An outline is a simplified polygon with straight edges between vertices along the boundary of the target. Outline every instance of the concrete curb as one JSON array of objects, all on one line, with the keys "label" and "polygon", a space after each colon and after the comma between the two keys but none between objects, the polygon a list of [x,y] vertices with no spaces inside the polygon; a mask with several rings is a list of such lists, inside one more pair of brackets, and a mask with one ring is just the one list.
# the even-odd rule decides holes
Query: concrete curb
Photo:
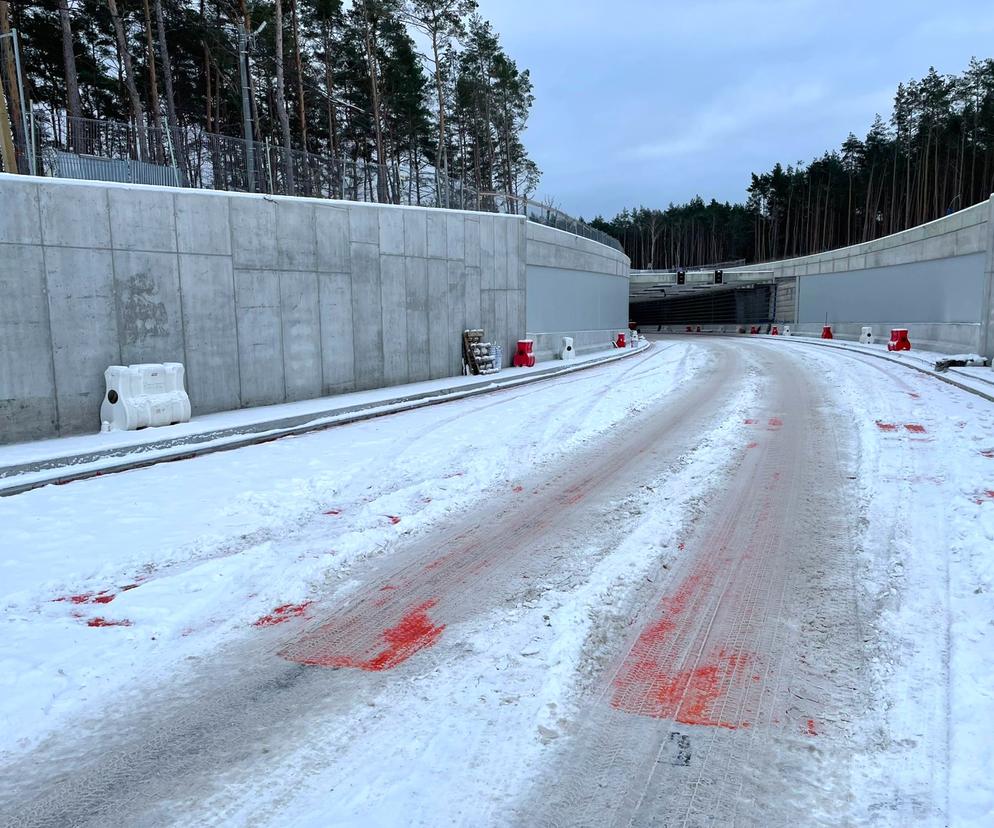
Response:
[{"label": "concrete curb", "polygon": [[[653,342],[642,347],[569,366],[559,364],[522,376],[511,377],[503,380],[484,379],[477,383],[438,389],[379,401],[267,421],[133,446],[112,448],[22,464],[0,467],[0,497],[16,495],[48,485],[60,485],[71,482],[245,447],[401,412],[413,410],[556,378],[563,375],[600,366],[645,352],[653,347]],[[91,465],[116,456],[121,460],[74,471],[73,466]],[[16,478],[46,471],[53,474],[18,482]]]}]

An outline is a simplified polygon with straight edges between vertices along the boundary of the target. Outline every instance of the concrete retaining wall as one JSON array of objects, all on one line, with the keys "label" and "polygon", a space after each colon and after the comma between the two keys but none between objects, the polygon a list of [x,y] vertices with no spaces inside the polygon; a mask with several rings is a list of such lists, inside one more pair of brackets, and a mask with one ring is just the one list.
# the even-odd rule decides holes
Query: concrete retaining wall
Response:
[{"label": "concrete retaining wall", "polygon": [[593,241],[542,225],[529,223],[526,229],[527,246],[526,251],[527,274],[526,323],[529,338],[535,340],[534,350],[540,360],[551,358],[559,350],[562,336],[573,336],[576,352],[581,354],[609,347],[617,332],[628,329],[629,260],[624,254]]},{"label": "concrete retaining wall", "polygon": [[[0,175],[0,443],[98,430],[104,368],[111,364],[183,361],[194,414],[277,403],[460,374],[461,332],[479,326],[503,346],[509,362],[515,341],[526,334],[526,285],[533,265],[573,274],[578,280],[607,273],[627,287],[627,259],[605,246],[532,224],[516,216]],[[582,331],[581,316],[559,318],[567,333]]]},{"label": "concrete retaining wall", "polygon": [[947,352],[976,352],[994,358],[992,283],[994,279],[994,197],[990,200],[944,218],[874,241],[810,256],[751,266],[740,270],[771,269],[777,281],[776,319],[791,324],[798,333],[820,333],[826,318],[838,338],[856,340],[863,325],[871,325],[878,337],[887,337],[892,327],[908,327],[913,346]]}]

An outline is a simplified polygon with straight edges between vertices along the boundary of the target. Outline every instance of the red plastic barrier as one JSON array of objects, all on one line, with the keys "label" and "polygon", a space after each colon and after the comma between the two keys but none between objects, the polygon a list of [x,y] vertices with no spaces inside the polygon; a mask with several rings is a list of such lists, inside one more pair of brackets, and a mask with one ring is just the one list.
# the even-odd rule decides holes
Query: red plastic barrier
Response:
[{"label": "red plastic barrier", "polygon": [[834,339],[832,329],[830,325],[825,325],[822,332],[821,337],[823,339]]},{"label": "red plastic barrier", "polygon": [[773,326],[771,330],[770,335],[774,336],[778,336],[779,335],[779,331],[777,326]]},{"label": "red plastic barrier", "polygon": [[696,328],[696,333],[701,333],[701,326],[698,325]]},{"label": "red plastic barrier", "polygon": [[518,340],[517,347],[512,362],[515,367],[533,367],[536,363],[536,358],[532,352],[533,344],[533,340]]},{"label": "red plastic barrier", "polygon": [[891,339],[887,346],[889,351],[910,351],[912,348],[908,335],[908,329],[892,329],[891,334]]},{"label": "red plastic barrier", "polygon": [[686,333],[691,333],[692,331],[692,326],[688,325],[686,327]]},{"label": "red plastic barrier", "polygon": [[615,343],[615,347],[620,348],[626,348],[626,338],[624,332],[619,332],[617,335],[617,339]]},{"label": "red plastic barrier", "polygon": [[751,326],[750,329],[750,335],[754,335],[758,334],[759,330],[760,329],[756,326]]}]

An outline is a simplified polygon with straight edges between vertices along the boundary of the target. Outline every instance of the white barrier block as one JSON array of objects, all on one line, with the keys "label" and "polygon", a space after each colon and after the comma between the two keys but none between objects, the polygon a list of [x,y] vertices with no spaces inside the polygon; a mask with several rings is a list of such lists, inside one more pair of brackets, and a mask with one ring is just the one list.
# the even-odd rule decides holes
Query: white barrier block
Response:
[{"label": "white barrier block", "polygon": [[562,337],[561,346],[558,356],[564,361],[574,361],[576,354],[574,348],[574,341],[572,337]]},{"label": "white barrier block", "polygon": [[109,366],[105,372],[106,391],[100,410],[101,423],[109,424],[110,430],[134,430],[148,427],[165,426],[189,421],[191,416],[191,404],[184,386],[185,368],[180,362],[159,364],[142,364],[127,366]]},{"label": "white barrier block", "polygon": [[782,334],[784,336],[792,336],[791,329],[789,325],[784,327]]},{"label": "white barrier block", "polygon": [[872,327],[864,326],[863,325],[859,339],[861,344],[874,344],[875,338],[872,331]]}]

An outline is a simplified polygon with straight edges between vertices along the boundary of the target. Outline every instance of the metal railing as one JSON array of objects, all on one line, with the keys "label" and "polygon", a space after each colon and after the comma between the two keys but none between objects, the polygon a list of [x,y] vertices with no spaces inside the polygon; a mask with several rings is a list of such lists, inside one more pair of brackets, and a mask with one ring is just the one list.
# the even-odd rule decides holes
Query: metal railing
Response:
[{"label": "metal railing", "polygon": [[340,159],[327,155],[285,148],[269,141],[258,142],[206,132],[194,126],[176,130],[153,126],[136,129],[133,124],[93,119],[61,117],[41,139],[44,174],[62,177],[270,194],[458,209],[524,215],[531,221],[571,232],[623,251],[619,241],[549,205],[507,194],[482,192],[429,166],[414,170],[404,163],[378,164],[372,161]]}]

